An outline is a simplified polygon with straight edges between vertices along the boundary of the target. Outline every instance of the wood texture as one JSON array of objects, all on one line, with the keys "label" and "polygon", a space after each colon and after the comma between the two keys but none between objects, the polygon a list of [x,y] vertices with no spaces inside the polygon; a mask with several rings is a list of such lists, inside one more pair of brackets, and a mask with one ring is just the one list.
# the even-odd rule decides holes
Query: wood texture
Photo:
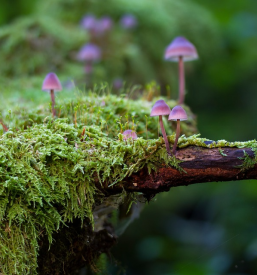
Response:
[{"label": "wood texture", "polygon": [[121,192],[122,188],[130,192],[157,193],[167,191],[172,187],[181,186],[185,186],[196,183],[239,180],[246,179],[257,179],[257,165],[253,168],[243,171],[241,166],[246,153],[252,158],[254,158],[254,154],[250,147],[241,149],[237,148],[222,148],[222,153],[227,155],[226,156],[222,155],[218,148],[209,149],[201,147],[191,146],[177,151],[176,156],[179,160],[183,161],[180,165],[184,172],[181,172],[172,167],[167,167],[160,163],[160,167],[156,172],[148,173],[147,169],[143,169],[139,172],[134,174],[126,179],[123,183],[116,185],[111,188],[106,188],[111,193]]}]

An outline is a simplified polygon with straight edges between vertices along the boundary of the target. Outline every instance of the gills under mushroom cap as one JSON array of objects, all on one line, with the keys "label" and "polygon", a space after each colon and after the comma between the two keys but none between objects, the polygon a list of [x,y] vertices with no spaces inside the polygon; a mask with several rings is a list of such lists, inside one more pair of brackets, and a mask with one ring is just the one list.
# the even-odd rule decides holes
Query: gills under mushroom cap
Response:
[{"label": "gills under mushroom cap", "polygon": [[179,56],[182,56],[184,61],[188,61],[193,60],[198,58],[198,54],[196,49],[193,44],[183,37],[176,37],[166,49],[165,52],[165,59],[171,61],[173,61],[177,62],[179,60]]},{"label": "gills under mushroom cap", "polygon": [[152,117],[153,116],[165,115],[169,115],[169,114],[171,111],[170,107],[168,106],[164,100],[158,100],[158,102],[157,100],[152,108],[150,116]]},{"label": "gills under mushroom cap", "polygon": [[50,90],[60,91],[62,90],[62,86],[56,74],[52,72],[51,72],[47,74],[44,80],[42,85],[42,89],[43,91]]},{"label": "gills under mushroom cap", "polygon": [[187,115],[184,109],[180,106],[175,106],[171,111],[169,115],[168,121],[169,120],[178,120],[178,119],[182,121],[188,119]]}]

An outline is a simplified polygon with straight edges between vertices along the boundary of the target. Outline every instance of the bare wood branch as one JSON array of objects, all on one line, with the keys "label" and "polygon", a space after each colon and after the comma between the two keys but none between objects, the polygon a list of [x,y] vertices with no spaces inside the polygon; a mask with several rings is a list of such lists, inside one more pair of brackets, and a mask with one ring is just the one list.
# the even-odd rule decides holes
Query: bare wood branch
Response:
[{"label": "bare wood branch", "polygon": [[254,158],[254,152],[249,148],[229,148],[231,147],[222,148],[222,155],[219,148],[210,149],[196,146],[191,146],[186,148],[178,150],[176,156],[179,160],[183,161],[180,165],[184,172],[181,172],[172,167],[166,167],[160,163],[160,168],[155,172],[149,174],[147,169],[143,169],[139,172],[134,174],[130,177],[126,178],[123,183],[116,185],[111,188],[105,188],[111,193],[119,193],[123,188],[127,191],[132,192],[141,192],[151,194],[167,191],[172,187],[181,186],[185,186],[196,183],[239,180],[248,179],[257,179],[257,165],[253,168],[246,170],[242,170],[241,167],[246,152],[250,158]]}]

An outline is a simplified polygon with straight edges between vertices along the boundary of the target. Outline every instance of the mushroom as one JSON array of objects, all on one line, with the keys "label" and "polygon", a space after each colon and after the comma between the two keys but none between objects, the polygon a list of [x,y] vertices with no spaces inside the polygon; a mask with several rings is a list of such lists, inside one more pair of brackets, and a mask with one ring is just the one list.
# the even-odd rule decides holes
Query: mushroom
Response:
[{"label": "mushroom", "polygon": [[185,93],[185,83],[184,70],[184,66],[183,61],[189,61],[194,60],[198,58],[198,54],[193,44],[189,42],[186,38],[182,37],[176,37],[166,49],[165,52],[165,59],[171,61],[179,62],[179,104],[183,104],[184,103]]},{"label": "mushroom", "polygon": [[55,102],[55,96],[54,91],[60,91],[62,90],[62,86],[56,74],[52,72],[51,72],[47,74],[43,82],[42,89],[43,91],[47,91],[50,90],[50,93],[52,105],[52,112],[53,118],[55,115],[55,108],[54,110]]},{"label": "mushroom", "polygon": [[165,143],[167,151],[168,154],[171,155],[170,147],[169,144],[164,127],[162,119],[163,114],[164,115],[169,115],[171,111],[169,106],[166,104],[164,100],[158,100],[154,105],[152,108],[150,116],[159,116],[159,121],[162,133]]},{"label": "mushroom", "polygon": [[137,135],[135,131],[131,130],[126,130],[122,133],[123,137],[123,140],[127,140],[130,139],[134,140],[137,139]]},{"label": "mushroom", "polygon": [[88,74],[87,81],[90,82],[90,75],[92,74],[93,68],[93,63],[101,59],[101,49],[96,45],[91,43],[87,43],[80,49],[77,55],[77,59],[80,61],[85,62],[85,72],[87,76]]},{"label": "mushroom", "polygon": [[88,14],[84,16],[81,21],[81,24],[80,24],[82,28],[88,30],[88,31],[92,31],[94,28],[97,20],[96,20],[95,16],[91,14]]},{"label": "mushroom", "polygon": [[77,55],[77,59],[80,61],[93,62],[97,61],[101,59],[101,52],[100,48],[96,45],[91,43],[87,43],[81,48]]},{"label": "mushroom", "polygon": [[120,25],[121,23],[122,28],[127,29],[132,29],[136,27],[138,23],[138,22],[136,18],[133,14],[124,14],[120,20]]},{"label": "mushroom", "polygon": [[176,152],[176,148],[178,140],[180,133],[180,121],[187,120],[187,115],[184,109],[180,106],[175,106],[171,111],[169,115],[168,121],[169,120],[177,121],[176,138],[173,146],[173,150],[172,152],[175,156]]},{"label": "mushroom", "polygon": [[113,22],[111,18],[109,16],[105,16],[101,18],[98,22],[98,23],[100,26],[101,31],[104,32],[109,31],[111,30],[113,26]]}]

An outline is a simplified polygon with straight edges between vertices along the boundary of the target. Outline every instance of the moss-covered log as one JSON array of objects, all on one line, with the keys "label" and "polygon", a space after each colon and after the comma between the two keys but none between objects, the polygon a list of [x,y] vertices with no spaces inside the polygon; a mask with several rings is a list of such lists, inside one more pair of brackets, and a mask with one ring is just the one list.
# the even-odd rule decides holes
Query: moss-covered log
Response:
[{"label": "moss-covered log", "polygon": [[177,151],[176,158],[181,161],[180,166],[183,170],[183,171],[176,169],[173,167],[168,167],[164,164],[160,163],[158,170],[149,174],[148,170],[145,168],[125,179],[123,183],[116,185],[112,190],[112,192],[118,192],[124,189],[130,192],[142,192],[146,194],[155,194],[163,191],[167,191],[172,187],[181,186],[185,186],[196,183],[222,181],[230,181],[246,179],[257,179],[257,166],[254,161],[255,155],[252,148],[219,148],[206,148],[194,146],[191,146]]},{"label": "moss-covered log", "polygon": [[[198,146],[190,146],[177,151],[176,157],[179,161],[183,161],[179,165],[182,169],[177,169],[171,166],[168,166],[165,162],[159,163],[159,168],[155,171],[151,172],[145,167],[130,176],[124,178],[121,182],[109,187],[105,184],[99,185],[99,181],[96,178],[96,184],[107,196],[107,201],[109,195],[113,193],[123,193],[124,189],[128,192],[142,192],[148,200],[157,193],[167,191],[172,187],[181,186],[197,183],[205,182],[250,179],[257,179],[257,166],[255,163],[255,154],[252,148],[232,148],[228,147],[218,148],[206,148]],[[38,261],[39,267],[39,274],[73,274],[74,271],[86,264],[91,264],[91,267],[95,267],[95,260],[101,253],[106,252],[115,244],[116,240],[115,232],[111,224],[106,223],[106,216],[112,212],[114,203],[118,204],[119,196],[111,196],[108,202],[96,207],[94,216],[97,223],[95,233],[89,225],[87,221],[82,227],[79,220],[69,224],[69,227],[64,227],[57,233],[53,236],[56,240],[49,251],[47,238],[44,238],[40,245]],[[102,213],[101,218],[98,213]]]},{"label": "moss-covered log", "polygon": [[[22,130],[11,128],[0,138],[0,233],[1,237],[0,248],[0,273],[5,274],[72,274],[82,266],[87,264],[94,266],[97,256],[106,251],[115,243],[116,238],[114,229],[108,222],[109,215],[125,201],[127,209],[136,198],[133,194],[141,192],[148,198],[158,192],[165,191],[172,186],[207,181],[255,178],[255,170],[257,141],[239,142],[228,142],[224,140],[213,142],[195,135],[187,137],[183,135],[179,138],[177,156],[168,156],[163,138],[153,139],[145,139],[141,137],[136,140],[124,141],[121,133],[113,137],[107,135],[99,126],[86,126],[80,123],[68,123],[68,119],[52,119],[48,117],[40,124],[33,123],[31,127]],[[175,134],[168,136],[171,147],[174,142]]]}]

